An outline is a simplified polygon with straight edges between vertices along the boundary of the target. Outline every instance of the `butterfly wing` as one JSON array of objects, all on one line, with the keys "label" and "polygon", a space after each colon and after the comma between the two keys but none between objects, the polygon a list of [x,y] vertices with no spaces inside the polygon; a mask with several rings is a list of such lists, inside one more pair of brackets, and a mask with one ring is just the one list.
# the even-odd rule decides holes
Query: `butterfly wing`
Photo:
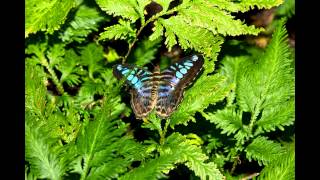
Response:
[{"label": "butterfly wing", "polygon": [[158,94],[156,108],[157,115],[161,117],[161,118],[165,118],[171,115],[171,114],[176,108],[183,98],[184,89],[193,82],[193,81],[201,70],[204,62],[202,56],[196,55],[186,57],[173,64],[168,68],[162,72],[158,87]]},{"label": "butterfly wing", "polygon": [[154,107],[155,105],[156,100],[152,94],[152,82],[150,81],[150,77],[152,73],[143,69],[138,68],[134,66],[127,64],[119,64],[114,66],[113,71],[114,75],[119,79],[126,78],[126,84],[127,84],[131,87],[130,92],[131,96],[131,100],[130,102],[133,110],[137,119],[140,119],[148,115]]}]

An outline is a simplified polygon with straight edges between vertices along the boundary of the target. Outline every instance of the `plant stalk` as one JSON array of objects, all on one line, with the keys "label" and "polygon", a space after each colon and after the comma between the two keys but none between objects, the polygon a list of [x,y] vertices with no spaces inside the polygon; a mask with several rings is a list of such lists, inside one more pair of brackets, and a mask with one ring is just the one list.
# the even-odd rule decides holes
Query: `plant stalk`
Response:
[{"label": "plant stalk", "polygon": [[132,43],[129,44],[129,48],[125,56],[123,57],[122,58],[122,63],[123,65],[126,61],[131,52],[133,47],[138,40],[138,37],[142,31],[150,22],[154,21],[160,17],[164,15],[168,15],[174,13],[177,9],[178,8],[174,8],[164,13],[160,12],[161,13],[158,13],[150,18],[144,23],[142,23],[142,25],[139,30],[138,30],[136,35]]},{"label": "plant stalk", "polygon": [[46,70],[47,69],[51,76],[54,84],[55,84],[59,93],[60,94],[64,94],[64,90],[62,85],[57,77],[57,76],[53,69],[50,67],[48,62],[46,58],[42,56],[40,60],[41,60],[42,65],[45,66]]}]

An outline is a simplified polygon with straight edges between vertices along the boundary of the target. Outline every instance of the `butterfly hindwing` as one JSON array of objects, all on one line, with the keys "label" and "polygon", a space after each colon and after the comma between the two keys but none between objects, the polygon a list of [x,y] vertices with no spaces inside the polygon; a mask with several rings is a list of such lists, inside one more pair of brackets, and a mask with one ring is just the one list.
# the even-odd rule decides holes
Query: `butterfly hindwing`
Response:
[{"label": "butterfly hindwing", "polygon": [[114,67],[113,72],[115,76],[119,79],[126,78],[126,84],[127,84],[131,87],[130,91],[131,97],[131,106],[136,116],[136,118],[140,119],[145,116],[154,108],[156,99],[155,98],[152,94],[152,89],[153,89],[151,78],[151,72],[141,69],[131,65],[125,64],[126,65],[119,64],[115,66]]},{"label": "butterfly hindwing", "polygon": [[169,117],[174,110],[175,110],[177,106],[181,101],[183,97],[184,90],[187,86],[191,84],[199,72],[201,71],[204,61],[202,57],[197,55],[193,55],[182,59],[172,65],[161,73],[161,78],[159,82],[158,89],[158,94],[156,108],[157,115],[163,118]]}]

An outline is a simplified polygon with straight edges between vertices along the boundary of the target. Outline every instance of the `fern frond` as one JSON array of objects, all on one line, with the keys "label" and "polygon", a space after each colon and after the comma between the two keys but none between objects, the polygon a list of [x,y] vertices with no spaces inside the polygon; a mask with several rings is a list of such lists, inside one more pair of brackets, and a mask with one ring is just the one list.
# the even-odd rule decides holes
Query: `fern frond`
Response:
[{"label": "fern frond", "polygon": [[284,3],[279,6],[276,11],[276,14],[280,16],[285,16],[289,18],[290,18],[295,15],[295,1],[293,0],[284,0]]},{"label": "fern frond", "polygon": [[242,129],[243,124],[242,123],[242,113],[240,112],[236,112],[235,108],[234,107],[230,107],[222,110],[219,110],[215,113],[203,113],[204,117],[212,123],[216,124],[217,127],[222,129],[222,134],[227,134],[228,136],[231,134],[233,134],[239,130]]},{"label": "fern frond", "polygon": [[34,122],[38,119],[46,120],[46,114],[47,110],[50,113],[49,109],[47,108],[46,89],[45,84],[46,78],[44,73],[40,67],[27,60],[25,68],[26,68],[25,73],[25,109],[31,113],[35,115],[35,117]]},{"label": "fern frond", "polygon": [[71,49],[69,50],[67,50],[65,54],[64,61],[57,66],[57,68],[62,74],[60,78],[61,83],[62,82],[65,82],[70,86],[78,85],[81,81],[80,79],[80,75],[76,72],[80,72],[81,71],[79,67],[77,67],[79,64],[79,59],[80,57]]},{"label": "fern frond", "polygon": [[[48,62],[50,67],[53,68],[63,62],[64,60],[63,56],[65,55],[65,45],[61,43],[57,43],[50,47],[49,47],[47,52],[46,53],[47,59],[49,60]],[[46,66],[44,63],[43,65],[46,67]],[[41,56],[40,57],[41,59]],[[42,62],[43,64],[43,61]]]},{"label": "fern frond", "polygon": [[285,153],[285,150],[280,144],[267,139],[266,137],[260,136],[256,138],[255,138],[252,143],[247,146],[245,150],[246,154],[246,156],[250,162],[253,159],[258,161],[259,165],[265,164],[264,165],[268,164],[274,160],[278,158]]},{"label": "fern frond", "polygon": [[290,54],[289,47],[287,41],[287,36],[286,31],[284,25],[284,20],[279,26],[274,33],[271,43],[267,47],[266,51],[256,64],[249,65],[248,67],[244,69],[244,74],[240,77],[239,82],[237,96],[238,101],[239,99],[239,104],[243,110],[253,112],[257,108],[257,104],[260,104],[258,108],[260,110],[264,108],[271,108],[275,105],[287,100],[289,97],[293,95],[294,87],[294,81],[293,70],[291,66],[292,59],[288,58]]},{"label": "fern frond", "polygon": [[162,39],[160,38],[156,39],[158,40],[151,41],[148,39],[144,39],[140,41],[137,45],[137,46],[128,58],[128,63],[133,63],[141,67],[149,63],[154,59],[158,49],[160,47]]},{"label": "fern frond", "polygon": [[182,124],[186,125],[189,120],[195,121],[193,116],[197,111],[201,112],[211,104],[213,104],[225,98],[230,92],[231,86],[225,86],[226,79],[222,76],[218,74],[213,75],[208,76],[204,75],[200,77],[194,85],[190,89],[185,92],[185,97],[181,103],[176,111],[171,115],[170,120],[171,118],[170,126],[173,127],[178,124]]},{"label": "fern frond", "polygon": [[242,71],[241,63],[249,58],[248,56],[236,56],[238,57],[225,56],[222,61],[221,63],[222,65],[219,72],[221,72],[219,73],[227,78],[227,79],[226,83],[234,85],[234,87],[232,90],[232,91],[228,97],[227,96],[228,105],[231,105],[234,101],[236,96],[235,92],[237,87],[237,82],[239,77],[239,73],[243,72]]},{"label": "fern frond", "polygon": [[61,179],[66,170],[66,164],[63,164],[60,160],[61,153],[59,153],[60,148],[56,145],[57,141],[49,138],[47,133],[42,132],[39,126],[36,126],[29,120],[25,122],[26,152],[26,159],[31,165],[31,170],[37,177],[42,178],[57,179]]},{"label": "fern frond", "polygon": [[117,16],[121,16],[128,19],[133,22],[140,18],[140,11],[137,9],[141,9],[138,4],[136,0],[120,0],[114,1],[100,0],[96,0],[96,1],[100,8],[108,14],[111,14]]},{"label": "fern frond", "polygon": [[129,21],[119,20],[119,24],[118,24],[104,28],[105,31],[101,33],[100,34],[99,40],[119,39],[124,39],[128,41],[128,42],[132,40],[132,39],[136,37],[135,31],[131,26],[130,22]]},{"label": "fern frond", "polygon": [[186,166],[192,170],[196,175],[202,179],[207,179],[212,180],[214,179],[219,180],[223,179],[223,177],[219,170],[218,170],[216,165],[212,162],[206,163],[205,162],[208,158],[202,151],[202,150],[199,146],[193,145],[192,140],[190,140],[178,133],[174,133],[168,137],[167,140],[167,146],[170,147],[170,151],[167,148],[164,152],[164,153],[168,153],[171,151],[174,154],[182,156],[179,161],[182,164],[184,160],[186,165]]},{"label": "fern frond", "polygon": [[262,0],[258,1],[254,0],[243,0],[238,4],[239,8],[239,11],[243,12],[252,9],[256,8],[261,9],[269,9],[273,7],[278,6],[283,3],[284,0]]},{"label": "fern frond", "polygon": [[[170,1],[156,1],[165,8],[158,14],[159,18],[155,21],[155,25],[153,29],[154,33],[149,38],[152,40],[156,39],[162,35],[165,28],[164,34],[166,37],[165,43],[170,51],[174,45],[179,44],[184,49],[190,48],[202,53],[210,57],[212,55],[211,48],[214,44],[215,38],[221,35],[228,35],[235,36],[245,34],[251,34],[256,35],[263,30],[252,26],[248,26],[239,20],[235,20],[233,16],[230,13],[229,4],[234,5],[233,12],[241,8],[236,5],[232,2],[226,2],[216,1],[219,3],[201,0],[199,1],[184,1],[179,5],[167,11]],[[161,14],[176,12],[178,14],[166,19],[161,18]],[[272,2],[267,5],[275,5]],[[264,8],[264,5],[260,6]]]},{"label": "fern frond", "polygon": [[59,37],[63,42],[67,43],[71,43],[72,41],[79,42],[79,43],[85,41],[90,33],[98,30],[99,24],[99,23],[105,21],[103,20],[107,20],[107,18],[105,18],[98,12],[96,8],[86,7],[88,6],[82,5],[78,8],[78,9],[73,20],[69,23],[69,25],[66,29],[66,30],[60,33]]},{"label": "fern frond", "polygon": [[203,111],[202,115],[208,120],[212,123],[216,124],[216,126],[222,130],[221,134],[225,134],[229,135],[234,134],[234,138],[236,139],[238,143],[243,144],[244,144],[245,140],[249,140],[248,139],[253,136],[251,135],[247,125],[242,124],[242,112],[237,111],[235,107],[236,106],[232,106],[222,109],[224,110],[219,110],[215,113],[209,113],[211,112],[205,113]]},{"label": "fern frond", "polygon": [[[212,47],[215,46],[213,42],[217,41],[218,37],[209,31],[203,28],[198,28],[200,27],[190,25],[185,22],[183,16],[173,16],[172,18],[166,19],[159,18],[158,23],[161,23],[162,26],[165,27],[165,33],[166,39],[165,43],[170,51],[173,46],[178,43],[185,50],[189,48],[193,49],[199,52],[203,53],[209,57],[213,56]],[[155,29],[156,35],[150,35],[154,38],[160,34],[159,30]],[[160,26],[155,26],[156,28]]]},{"label": "fern frond", "polygon": [[81,63],[86,66],[88,67],[89,78],[94,79],[94,73],[97,72],[101,71],[103,69],[102,64],[102,60],[104,59],[103,52],[104,54],[103,47],[94,43],[91,43],[86,46],[87,47],[82,48],[81,53]]},{"label": "fern frond", "polygon": [[[239,77],[236,92],[237,102],[241,109],[244,111],[252,113],[250,124],[250,128],[261,120],[260,125],[255,133],[256,134],[266,131],[275,130],[275,126],[283,130],[282,126],[291,125],[294,120],[294,71],[292,65],[293,61],[290,53],[289,46],[287,42],[287,34],[284,25],[285,21],[283,18],[279,24],[273,35],[273,37],[270,43],[267,47],[265,53],[261,56],[257,62],[246,61],[241,64],[244,70]],[[258,120],[259,114],[263,115]]]},{"label": "fern frond", "polygon": [[288,151],[281,156],[275,160],[273,161],[262,170],[258,178],[260,180],[276,179],[283,180],[291,179],[295,179],[295,152],[294,143],[292,143],[285,149]]},{"label": "fern frond", "polygon": [[[229,12],[219,9],[215,4],[208,1],[196,1],[191,4],[193,5],[186,8],[181,8],[179,13],[187,24],[201,28],[206,29],[210,31],[214,34],[228,35],[235,36],[245,34],[249,34],[256,35],[263,30],[256,28],[252,25],[250,26],[245,25],[244,23],[239,20],[235,20],[233,16]],[[251,5],[253,4],[249,3]]]},{"label": "fern frond", "polygon": [[[91,178],[95,179],[99,177],[109,177],[107,176],[117,177],[119,173],[125,171],[127,166],[135,159],[127,159],[123,156],[126,152],[130,154],[130,148],[124,145],[129,142],[127,135],[125,136],[127,124],[115,119],[116,117],[125,110],[125,104],[121,103],[121,99],[117,92],[113,92],[117,89],[112,89],[111,86],[107,86],[111,88],[105,90],[108,94],[105,95],[105,99],[100,110],[95,112],[95,120],[90,122],[86,121],[77,140],[77,145],[78,151],[84,162],[84,167],[80,170],[82,178]],[[113,164],[114,171],[108,175],[111,170],[107,164],[116,160],[124,163]],[[140,153],[141,149],[135,148],[133,153]],[[127,147],[128,150],[122,150]],[[123,151],[123,155],[119,153]]]},{"label": "fern frond", "polygon": [[202,149],[194,144],[184,136],[183,136],[178,133],[174,133],[166,139],[166,142],[161,149],[159,157],[146,162],[131,171],[120,178],[121,179],[158,179],[165,176],[169,171],[175,168],[175,164],[180,163],[185,163],[190,169],[194,171],[196,175],[203,179],[207,179],[207,176],[210,180],[213,179],[222,179],[222,175],[216,167],[216,166],[213,162],[205,163],[204,161],[208,159],[206,155],[202,153]]},{"label": "fern frond", "polygon": [[229,0],[210,0],[211,3],[222,9],[229,10],[227,11],[234,12],[239,12],[237,11],[243,12],[254,9],[269,9],[273,7],[278,6],[281,4],[282,4],[283,0],[263,0],[259,1],[249,0],[245,0],[233,2]]},{"label": "fern frond", "polygon": [[26,13],[25,17],[26,21],[25,26],[25,37],[29,37],[29,34],[35,33],[39,31],[45,31],[50,34],[52,34],[55,30],[59,29],[60,25],[64,23],[69,12],[75,5],[75,1],[73,0],[60,1],[56,0],[52,1],[34,0],[28,0],[26,3]]},{"label": "fern frond", "polygon": [[256,131],[256,135],[262,132],[266,132],[275,131],[277,127],[278,128],[283,131],[284,130],[284,126],[288,126],[293,124],[294,123],[295,109],[295,105],[294,98],[292,98],[286,102],[281,103],[283,104],[276,105],[272,108],[267,108],[263,111],[261,119],[258,120],[256,124],[258,127]]},{"label": "fern frond", "polygon": [[162,155],[157,158],[152,159],[146,162],[141,164],[138,168],[135,168],[119,178],[121,180],[132,180],[147,179],[154,180],[164,178],[166,177],[164,173],[172,169],[173,165],[178,158],[173,155]]}]

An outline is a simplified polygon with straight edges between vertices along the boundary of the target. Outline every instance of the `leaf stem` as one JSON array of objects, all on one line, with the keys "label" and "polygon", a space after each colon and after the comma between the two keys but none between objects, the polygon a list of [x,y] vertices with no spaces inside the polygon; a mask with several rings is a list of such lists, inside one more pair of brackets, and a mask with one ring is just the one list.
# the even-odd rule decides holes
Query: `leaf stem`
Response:
[{"label": "leaf stem", "polygon": [[255,106],[253,114],[251,117],[249,126],[250,132],[251,134],[252,132],[253,126],[256,121],[258,114],[259,116],[260,110],[261,102],[260,100],[256,106]]},{"label": "leaf stem", "polygon": [[41,64],[47,69],[51,76],[54,84],[55,84],[59,93],[59,94],[63,94],[65,93],[62,85],[57,77],[56,73],[54,71],[50,66],[46,58],[42,55],[42,57],[40,57]]},{"label": "leaf stem", "polygon": [[165,141],[165,137],[167,130],[168,127],[170,123],[170,119],[167,119],[163,130],[160,134],[160,144],[162,145]]},{"label": "leaf stem", "polygon": [[139,30],[138,30],[134,39],[132,42],[132,43],[129,44],[129,48],[125,56],[123,57],[122,58],[122,63],[123,65],[126,61],[131,52],[133,47],[138,40],[138,37],[142,31],[150,22],[154,21],[160,17],[164,15],[168,15],[174,13],[177,9],[178,8],[174,8],[166,12],[161,12],[156,14],[150,18],[144,23],[142,23],[142,25]]}]

